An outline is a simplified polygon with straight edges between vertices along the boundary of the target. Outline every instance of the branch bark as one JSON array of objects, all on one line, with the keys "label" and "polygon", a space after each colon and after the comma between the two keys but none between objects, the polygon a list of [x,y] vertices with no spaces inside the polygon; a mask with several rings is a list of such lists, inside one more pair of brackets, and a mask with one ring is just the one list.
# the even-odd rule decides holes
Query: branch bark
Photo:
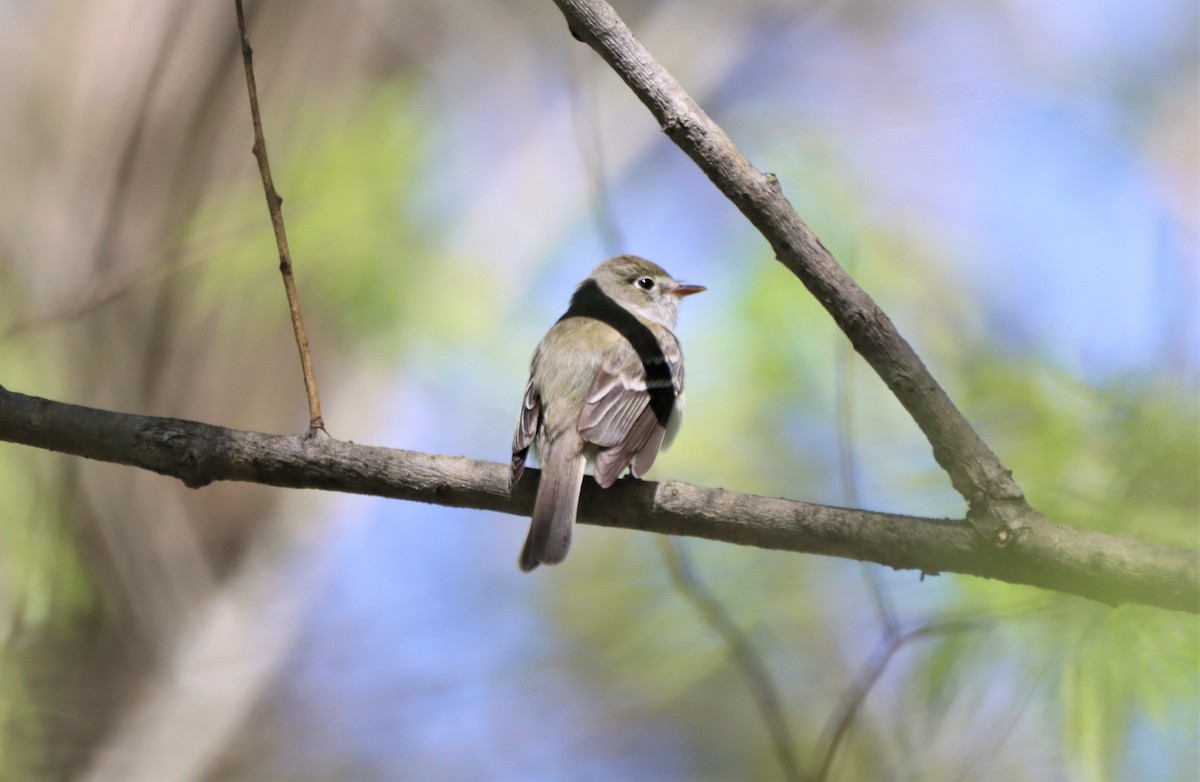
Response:
[{"label": "branch bark", "polygon": [[[737,544],[856,559],[929,574],[955,572],[1065,592],[1111,604],[1132,603],[1200,614],[1200,554],[1046,522],[1047,532],[1024,540],[1020,546],[1000,550],[978,536],[966,521],[910,517],[776,499],[670,481],[659,483],[626,478],[604,491],[589,478],[584,482],[579,515],[580,522],[673,535],[687,535]],[[0,440],[141,468],[177,478],[193,489],[221,480],[355,493],[528,516],[532,508],[539,472],[531,469],[509,496],[506,465],[464,458],[359,445],[338,440],[247,432],[190,421],[118,413],[56,402],[0,389]]]},{"label": "branch bark", "polygon": [[784,196],[778,178],[755,168],[721,129],[637,40],[609,4],[601,0],[555,0],[575,38],[591,46],[616,72],[657,119],[665,133],[681,148],[769,241],[779,261],[793,272],[831,315],[853,345],[905,407],[930,442],[935,460],[948,474],[955,489],[968,501],[968,520],[983,535],[1000,548],[1021,537],[1052,534],[1052,526],[1028,504],[1010,472],[973,429],[887,316],[841,267]]}]

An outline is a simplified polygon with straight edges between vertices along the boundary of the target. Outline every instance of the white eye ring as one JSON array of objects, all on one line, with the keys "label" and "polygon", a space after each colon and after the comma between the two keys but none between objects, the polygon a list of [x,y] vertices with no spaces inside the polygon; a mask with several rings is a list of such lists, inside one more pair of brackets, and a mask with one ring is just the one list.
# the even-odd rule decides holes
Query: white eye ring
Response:
[{"label": "white eye ring", "polygon": [[636,285],[646,291],[652,290],[654,286],[654,282],[652,278],[648,277],[643,277],[636,280]]}]

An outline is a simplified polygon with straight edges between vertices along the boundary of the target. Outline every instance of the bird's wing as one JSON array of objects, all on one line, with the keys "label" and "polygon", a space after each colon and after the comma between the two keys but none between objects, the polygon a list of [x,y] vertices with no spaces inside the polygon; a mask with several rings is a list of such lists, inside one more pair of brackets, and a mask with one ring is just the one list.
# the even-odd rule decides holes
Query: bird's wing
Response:
[{"label": "bird's wing", "polygon": [[509,483],[509,489],[516,485],[523,473],[527,455],[536,435],[541,413],[541,401],[532,377],[527,384],[512,444],[512,456]]},{"label": "bird's wing", "polygon": [[[626,343],[622,349],[613,353],[602,363],[582,404],[578,423],[580,433],[585,440],[599,447],[595,462],[595,480],[603,487],[610,486],[631,463],[633,474],[638,478],[650,468],[663,441],[667,419],[662,413],[669,415],[683,389],[682,355],[678,343],[667,331],[657,339],[662,355],[641,357]],[[657,404],[652,404],[652,394],[669,394]],[[652,378],[647,382],[647,364]],[[666,373],[658,366],[665,363]]]}]

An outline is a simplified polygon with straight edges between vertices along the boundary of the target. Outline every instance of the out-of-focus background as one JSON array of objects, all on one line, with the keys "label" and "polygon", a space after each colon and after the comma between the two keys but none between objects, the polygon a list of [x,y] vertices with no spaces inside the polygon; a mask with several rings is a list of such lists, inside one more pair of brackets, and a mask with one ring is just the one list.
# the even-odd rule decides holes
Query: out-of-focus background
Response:
[{"label": "out-of-focus background", "polygon": [[[728,647],[675,585],[655,536],[583,527],[566,564],[522,576],[514,564],[527,522],[518,518],[373,499],[229,484],[192,491],[154,474],[0,443],[0,775],[7,779],[229,780],[566,780],[775,779],[780,773],[763,718]],[[550,0],[490,2],[272,0],[247,4],[264,116],[330,433],[352,441],[505,461],[531,351],[585,274],[608,253],[636,251],[710,291],[685,303],[679,332],[688,356],[688,421],[650,476],[924,516],[962,516],[963,506],[914,425],[744,219],[719,195],[592,52],[572,39]],[[1198,20],[1195,2],[659,0],[616,4],[636,33],[760,167],[776,173],[801,214],[891,316],[1042,511],[1058,521],[1186,548],[1198,545]],[[0,33],[0,382],[12,390],[88,405],[271,432],[302,432],[306,406],[255,161],[232,3],[173,0],[1,1]],[[1196,619],[1138,607],[1111,608],[1028,588],[687,540],[680,553],[762,657],[802,768],[814,771],[842,713],[855,714],[829,772],[834,779],[1198,779],[1200,635]],[[850,698],[898,634],[925,627],[893,653],[858,707]]]}]

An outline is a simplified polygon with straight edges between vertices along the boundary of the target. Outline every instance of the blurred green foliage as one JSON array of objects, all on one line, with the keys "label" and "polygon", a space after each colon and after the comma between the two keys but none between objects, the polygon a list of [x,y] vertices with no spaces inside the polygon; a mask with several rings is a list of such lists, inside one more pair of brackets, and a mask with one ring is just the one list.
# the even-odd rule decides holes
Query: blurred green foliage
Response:
[{"label": "blurred green foliage", "polygon": [[[979,361],[964,399],[995,449],[1004,454],[1034,506],[1058,522],[1194,550],[1200,530],[1200,419],[1189,397],[1170,385],[1152,386],[1121,378],[1106,384],[1088,384],[1053,367],[987,355]],[[958,611],[971,611],[974,615],[1004,617],[1019,609],[1030,613],[1029,619],[1013,623],[1005,651],[1046,657],[1055,675],[1063,735],[1073,765],[1082,779],[1116,779],[1134,771],[1126,765],[1134,738],[1130,727],[1143,718],[1181,736],[1200,736],[1200,717],[1194,707],[1200,697],[1200,619],[1138,607],[1108,608],[1053,594],[1037,594],[1037,608],[1030,606],[1027,590],[980,579],[961,579]],[[961,658],[942,653],[932,679],[947,676],[946,665],[980,666],[981,657]]]},{"label": "blurred green foliage", "polygon": [[[302,155],[283,156],[275,178],[285,200],[283,207],[293,264],[306,320],[320,325],[309,332],[336,351],[349,349],[377,360],[394,360],[403,352],[419,345],[460,343],[488,331],[500,304],[490,295],[494,273],[483,261],[438,255],[435,225],[419,212],[427,207],[426,167],[427,120],[408,85],[399,82],[382,86],[352,113],[353,121],[326,116],[320,108],[301,106],[293,123],[326,129]],[[258,180],[245,180],[235,192],[215,192],[198,211],[189,232],[189,243],[210,248],[211,259],[198,294],[214,308],[227,304],[232,291],[246,301],[283,301],[273,237]],[[251,307],[258,316],[286,326],[284,307]]]},{"label": "blurred green foliage", "polygon": [[[0,737],[0,776],[9,779],[32,779],[39,760],[39,749],[47,744],[41,735],[39,706],[29,689],[29,668],[38,661],[40,645],[46,637],[73,638],[79,620],[95,603],[93,584],[83,564],[67,510],[70,501],[61,491],[63,472],[69,469],[69,457],[0,442],[0,635]],[[62,377],[52,357],[57,334],[51,328],[30,339],[28,334],[3,335],[2,331],[16,321],[0,319],[0,378],[5,386],[17,390],[35,388],[50,396],[63,387]],[[17,283],[0,265],[0,313],[23,313]]]}]

